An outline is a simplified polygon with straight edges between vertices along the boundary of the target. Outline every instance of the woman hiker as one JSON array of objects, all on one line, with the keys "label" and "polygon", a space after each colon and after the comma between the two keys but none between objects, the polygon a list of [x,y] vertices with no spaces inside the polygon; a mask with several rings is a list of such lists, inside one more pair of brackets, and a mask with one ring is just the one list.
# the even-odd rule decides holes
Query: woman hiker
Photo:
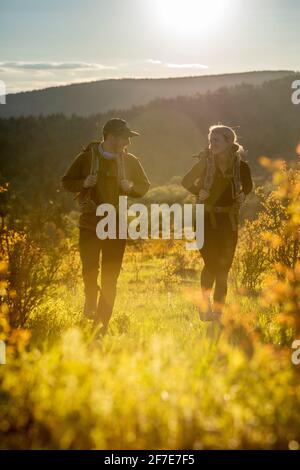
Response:
[{"label": "woman hiker", "polygon": [[[204,261],[204,266],[201,276],[201,286],[205,308],[200,309],[199,315],[201,320],[206,321],[215,320],[220,321],[227,293],[227,286],[228,276],[233,260],[238,238],[239,209],[245,198],[253,190],[253,184],[249,165],[242,158],[245,149],[238,143],[236,132],[231,128],[223,125],[215,125],[210,127],[208,137],[209,147],[196,156],[199,160],[182,180],[182,186],[197,197],[197,203],[204,203],[204,243],[200,251]],[[214,285],[213,307],[210,298]]]}]

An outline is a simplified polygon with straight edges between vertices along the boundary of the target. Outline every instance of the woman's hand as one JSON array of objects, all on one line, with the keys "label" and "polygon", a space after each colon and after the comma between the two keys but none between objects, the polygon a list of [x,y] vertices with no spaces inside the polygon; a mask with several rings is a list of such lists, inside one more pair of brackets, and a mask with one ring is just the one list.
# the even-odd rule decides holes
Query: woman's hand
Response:
[{"label": "woman's hand", "polygon": [[209,194],[206,190],[202,189],[199,192],[198,197],[198,201],[202,202],[202,201],[206,200],[209,196]]}]

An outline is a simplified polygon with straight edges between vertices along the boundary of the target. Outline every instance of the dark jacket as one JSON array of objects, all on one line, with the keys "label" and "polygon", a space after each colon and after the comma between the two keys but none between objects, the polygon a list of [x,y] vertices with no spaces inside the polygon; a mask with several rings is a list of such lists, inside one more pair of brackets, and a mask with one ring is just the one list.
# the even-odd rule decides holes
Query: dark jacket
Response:
[{"label": "dark jacket", "polygon": [[[216,166],[214,178],[210,191],[210,195],[204,202],[205,205],[228,206],[234,204],[234,186],[232,177],[223,176],[221,170]],[[206,170],[206,158],[201,158],[182,179],[182,186],[194,195],[198,195],[200,190],[202,189]],[[253,184],[249,165],[243,160],[240,161],[240,177],[242,189],[245,195],[249,194],[253,188]]]},{"label": "dark jacket", "polygon": [[[118,197],[125,194],[119,186],[118,170],[116,161],[112,160],[105,160],[101,155],[98,149],[100,141],[96,141],[90,143],[84,150],[77,155],[61,179],[62,186],[65,190],[76,193],[78,198],[84,197],[87,191],[90,191],[90,196],[97,206],[102,203],[109,203],[118,208]],[[129,153],[124,155],[124,162],[125,178],[133,182],[133,186],[128,194],[131,197],[142,197],[149,189],[150,183],[144,170],[138,158]],[[99,167],[97,183],[93,188],[87,189],[83,187],[84,180],[90,173],[92,156],[91,149],[92,145],[96,149],[96,153],[99,159]],[[99,220],[94,211],[93,213],[81,213],[78,226],[94,230]]]}]

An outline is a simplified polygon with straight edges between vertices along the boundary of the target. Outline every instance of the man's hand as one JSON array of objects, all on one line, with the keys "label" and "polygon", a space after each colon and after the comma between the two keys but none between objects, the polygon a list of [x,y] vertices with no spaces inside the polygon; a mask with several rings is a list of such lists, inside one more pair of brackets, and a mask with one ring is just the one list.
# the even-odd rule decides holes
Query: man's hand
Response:
[{"label": "man's hand", "polygon": [[91,174],[87,176],[88,177],[84,180],[83,187],[86,188],[90,188],[95,186],[97,182],[97,176],[95,175],[91,175]]},{"label": "man's hand", "polygon": [[235,201],[239,204],[245,203],[244,202],[246,197],[244,193],[245,192],[241,192],[235,199]]},{"label": "man's hand", "polygon": [[198,197],[198,201],[202,202],[202,201],[206,200],[209,196],[209,194],[206,190],[202,189],[199,192]]},{"label": "man's hand", "polygon": [[123,192],[128,193],[133,186],[133,182],[126,179],[124,179],[120,181],[120,186]]}]

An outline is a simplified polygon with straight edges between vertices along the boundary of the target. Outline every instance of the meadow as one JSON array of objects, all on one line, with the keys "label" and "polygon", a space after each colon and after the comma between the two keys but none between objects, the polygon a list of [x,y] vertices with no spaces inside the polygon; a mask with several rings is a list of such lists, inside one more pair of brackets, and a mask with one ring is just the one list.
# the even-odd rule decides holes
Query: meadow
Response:
[{"label": "meadow", "polygon": [[82,318],[83,294],[79,256],[76,249],[77,227],[73,228],[68,239],[62,241],[68,248],[55,266],[60,247],[56,242],[56,259],[52,261],[49,252],[54,250],[54,242],[29,242],[24,234],[2,227],[1,250],[1,323],[0,338],[7,343],[7,363],[0,366],[0,449],[300,449],[300,368],[291,362],[293,340],[300,337],[299,319],[300,307],[299,209],[300,169],[289,170],[279,162],[273,164],[265,158],[262,162],[273,174],[273,189],[267,193],[261,189],[256,192],[261,199],[261,210],[256,220],[246,221],[240,229],[240,238],[235,261],[231,273],[228,298],[221,325],[199,321],[201,257],[198,252],[187,252],[183,241],[156,240],[128,242],[118,286],[118,292],[114,312],[107,335],[97,340],[89,321]]}]

